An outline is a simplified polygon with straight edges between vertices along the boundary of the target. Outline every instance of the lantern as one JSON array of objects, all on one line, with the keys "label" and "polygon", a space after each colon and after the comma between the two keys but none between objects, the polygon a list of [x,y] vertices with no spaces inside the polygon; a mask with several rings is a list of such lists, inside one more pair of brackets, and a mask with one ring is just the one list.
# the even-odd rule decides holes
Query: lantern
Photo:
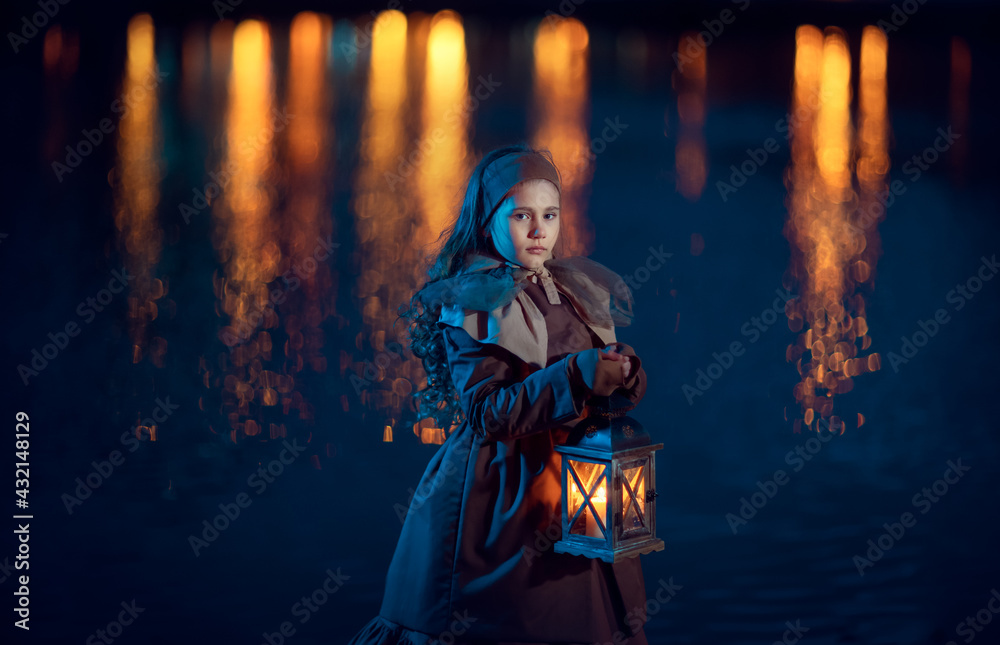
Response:
[{"label": "lantern", "polygon": [[562,457],[561,481],[562,489],[562,538],[553,546],[556,552],[598,558],[610,563],[664,549],[664,542],[655,536],[655,451],[663,447],[662,443],[652,444],[649,435],[637,421],[625,415],[625,408],[590,409],[590,415],[573,429],[566,442],[554,448]]}]

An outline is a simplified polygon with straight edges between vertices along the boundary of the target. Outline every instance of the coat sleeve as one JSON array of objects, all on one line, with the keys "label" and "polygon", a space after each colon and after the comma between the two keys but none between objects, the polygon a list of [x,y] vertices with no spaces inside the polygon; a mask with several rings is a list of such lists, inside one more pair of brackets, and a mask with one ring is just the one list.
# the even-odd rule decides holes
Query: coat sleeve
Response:
[{"label": "coat sleeve", "polygon": [[570,355],[542,369],[536,369],[507,350],[496,345],[476,341],[462,328],[445,325],[442,329],[452,379],[461,399],[462,408],[474,430],[488,441],[504,441],[546,431],[582,416],[591,393],[577,364],[579,353]]}]

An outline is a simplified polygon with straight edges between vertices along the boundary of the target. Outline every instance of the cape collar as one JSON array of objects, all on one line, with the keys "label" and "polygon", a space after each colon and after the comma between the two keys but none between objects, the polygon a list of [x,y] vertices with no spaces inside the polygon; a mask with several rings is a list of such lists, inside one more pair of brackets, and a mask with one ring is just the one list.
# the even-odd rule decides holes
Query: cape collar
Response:
[{"label": "cape collar", "polygon": [[562,303],[551,271],[546,265],[550,263],[559,263],[557,259],[553,258],[546,261],[540,268],[532,269],[506,260],[502,262],[494,258],[480,254],[472,254],[467,270],[461,273],[467,273],[492,270],[504,266],[516,283],[529,279],[536,283],[540,283],[545,291],[549,303],[557,305]]},{"label": "cape collar", "polygon": [[[528,363],[540,369],[547,364],[548,333],[543,314],[524,291],[525,281],[532,278],[540,279],[551,304],[560,304],[557,286],[584,321],[605,344],[616,342],[615,323],[628,324],[631,316],[631,295],[621,278],[602,265],[582,257],[551,259],[538,269],[534,270],[486,255],[474,254],[467,259],[467,265],[456,276],[427,285],[426,302],[441,302],[440,324],[464,328],[475,341],[500,345]],[[621,285],[623,298],[612,298],[611,290]],[[610,304],[628,303],[627,312],[617,308],[612,312]]]}]

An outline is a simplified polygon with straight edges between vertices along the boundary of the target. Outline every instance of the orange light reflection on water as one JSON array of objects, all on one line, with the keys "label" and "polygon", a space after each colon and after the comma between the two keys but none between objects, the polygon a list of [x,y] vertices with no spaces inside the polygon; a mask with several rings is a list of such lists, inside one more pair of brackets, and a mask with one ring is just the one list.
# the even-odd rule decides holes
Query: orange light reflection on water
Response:
[{"label": "orange light reflection on water", "polygon": [[707,151],[703,131],[706,113],[707,64],[706,46],[701,35],[696,32],[689,32],[682,35],[678,43],[678,59],[682,62],[673,73],[672,80],[677,96],[678,119],[680,123],[675,154],[676,188],[688,201],[697,201],[702,194],[707,180]]},{"label": "orange light reflection on water", "polygon": [[[355,338],[355,348],[367,358],[359,364],[347,351],[341,353],[340,374],[352,382],[362,377],[361,400],[365,407],[383,411],[389,419],[383,430],[383,441],[393,441],[393,427],[414,387],[421,387],[422,371],[418,360],[403,360],[402,345],[407,341],[401,324],[393,328],[398,305],[407,302],[417,285],[422,257],[416,241],[430,238],[425,222],[442,214],[429,215],[425,209],[440,203],[426,197],[421,201],[415,168],[421,159],[408,160],[414,149],[407,127],[414,94],[431,82],[411,76],[424,71],[427,65],[414,65],[412,57],[424,58],[429,38],[412,39],[415,31],[426,31],[428,21],[409,21],[402,12],[391,10],[379,13],[373,29],[367,94],[362,116],[359,165],[354,177],[351,211],[354,215],[360,270],[355,285],[357,299],[361,302],[363,329]],[[418,122],[426,133],[422,112]],[[436,148],[429,151],[432,156],[442,152]],[[342,399],[346,411],[350,397]]]},{"label": "orange light reflection on water", "polygon": [[163,231],[158,222],[157,209],[160,199],[162,143],[160,130],[153,20],[149,14],[138,14],[129,21],[127,29],[127,62],[123,78],[121,95],[128,101],[128,108],[119,122],[116,166],[113,174],[114,212],[115,226],[127,270],[134,278],[129,281],[128,314],[132,361],[137,364],[147,353],[155,366],[162,367],[167,344],[163,338],[147,339],[147,325],[159,315],[157,302],[167,291],[166,282],[153,277],[153,269],[159,261],[163,245]]},{"label": "orange light reflection on water", "polygon": [[[797,29],[793,104],[791,165],[789,171],[788,218],[784,232],[792,244],[792,262],[789,273],[799,289],[800,297],[785,305],[790,329],[800,333],[795,344],[788,347],[786,359],[795,362],[802,379],[793,392],[802,409],[802,420],[809,426],[822,420],[843,433],[843,422],[833,414],[833,395],[851,391],[855,375],[878,369],[878,354],[859,358],[857,340],[865,350],[870,345],[863,297],[857,288],[873,276],[865,256],[868,239],[857,219],[860,201],[852,183],[852,163],[854,132],[851,117],[851,63],[845,35],[832,27],[825,34],[808,24]],[[859,184],[864,192],[879,184],[879,174],[888,169],[888,158],[885,152],[885,123],[878,106],[884,101],[884,46],[871,34],[863,41]]]},{"label": "orange light reflection on water", "polygon": [[326,72],[327,45],[333,24],[328,17],[310,12],[301,12],[293,19],[290,30],[287,87],[287,112],[295,117],[288,121],[286,162],[287,194],[283,224],[285,253],[281,260],[280,274],[293,276],[298,279],[295,290],[288,288],[282,309],[288,312],[282,318],[288,337],[284,348],[288,375],[295,375],[307,366],[315,372],[324,372],[326,368],[322,322],[332,312],[336,298],[336,282],[331,275],[329,257],[337,252],[333,245],[328,188],[332,180],[330,150],[334,147],[330,115],[331,98]]},{"label": "orange light reflection on water", "polygon": [[468,128],[469,114],[468,75],[469,71],[466,57],[465,34],[461,19],[454,11],[447,10],[436,13],[432,20],[427,40],[425,75],[422,102],[422,131],[418,144],[421,154],[417,169],[417,190],[423,221],[417,243],[430,242],[446,227],[458,212],[469,172]]},{"label": "orange light reflection on water", "polygon": [[46,74],[50,76],[58,75],[64,80],[70,78],[77,70],[79,59],[79,37],[75,30],[63,30],[60,25],[56,24],[47,29],[44,37],[43,48],[43,64]]},{"label": "orange light reflection on water", "polygon": [[860,256],[851,266],[851,278],[857,283],[872,282],[878,257],[881,252],[880,238],[877,225],[886,216],[883,195],[887,189],[890,160],[888,149],[890,134],[888,115],[887,76],[887,57],[888,41],[884,31],[874,26],[868,26],[863,30],[861,46],[858,111],[858,133],[857,140],[858,156],[856,168],[859,190],[859,204],[854,221],[856,230],[860,233],[856,243],[864,246]]},{"label": "orange light reflection on water", "polygon": [[560,217],[562,221],[558,243],[562,256],[587,254],[591,250],[594,238],[593,229],[586,217],[586,191],[594,171],[589,134],[589,32],[578,19],[550,16],[539,23],[533,46],[534,58],[533,107],[537,125],[531,139],[532,147],[549,149],[560,172],[562,184]]},{"label": "orange light reflection on water", "polygon": [[211,205],[214,222],[213,241],[223,266],[222,274],[213,282],[221,313],[228,321],[219,335],[226,345],[235,345],[230,356],[220,355],[220,366],[225,373],[223,381],[223,408],[228,414],[231,439],[235,442],[243,436],[258,436],[267,427],[271,437],[284,435],[284,426],[265,425],[256,414],[251,414],[250,405],[273,407],[278,403],[277,390],[291,390],[289,378],[264,369],[263,363],[272,359],[272,338],[267,330],[277,327],[277,316],[270,302],[269,284],[277,276],[281,256],[272,209],[274,202],[274,141],[276,130],[274,108],[270,33],[266,24],[255,19],[240,22],[233,34],[226,114],[225,155],[218,172],[227,174],[229,180],[224,193]]},{"label": "orange light reflection on water", "polygon": [[959,136],[949,154],[949,162],[952,173],[953,180],[961,186],[964,182],[964,173],[970,137],[966,136],[969,129],[969,97],[971,78],[971,53],[965,40],[956,36],[951,38],[950,51],[950,71],[949,110],[950,122],[955,133]]}]

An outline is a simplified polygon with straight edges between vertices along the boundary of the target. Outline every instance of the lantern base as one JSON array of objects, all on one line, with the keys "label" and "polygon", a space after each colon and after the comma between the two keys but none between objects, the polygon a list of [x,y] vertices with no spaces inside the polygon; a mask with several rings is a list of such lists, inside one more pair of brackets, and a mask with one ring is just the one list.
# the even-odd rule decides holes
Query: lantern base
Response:
[{"label": "lantern base", "polygon": [[613,550],[605,548],[589,546],[583,544],[561,540],[554,544],[554,552],[563,553],[601,559],[606,562],[613,563],[664,549],[664,543],[662,539],[654,538],[628,545],[619,547]]}]

